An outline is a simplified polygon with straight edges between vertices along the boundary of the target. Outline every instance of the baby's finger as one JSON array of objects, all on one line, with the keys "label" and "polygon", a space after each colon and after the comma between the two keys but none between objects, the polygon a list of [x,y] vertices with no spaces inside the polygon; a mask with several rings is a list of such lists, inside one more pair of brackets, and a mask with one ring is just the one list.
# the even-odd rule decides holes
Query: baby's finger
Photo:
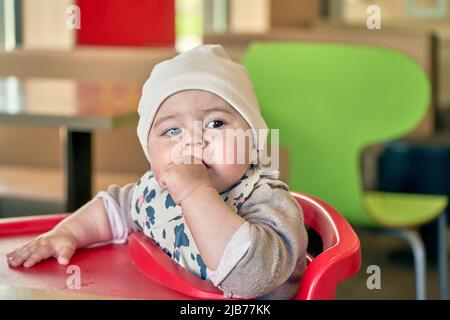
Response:
[{"label": "baby's finger", "polygon": [[9,257],[13,257],[17,256],[23,252],[23,251],[27,249],[31,246],[35,244],[35,241],[31,241],[15,249],[14,251],[7,253],[7,257],[10,259]]},{"label": "baby's finger", "polygon": [[59,264],[63,265],[67,265],[69,262],[75,251],[75,248],[73,248],[69,246],[64,246],[59,252],[57,256],[57,260]]},{"label": "baby's finger", "polygon": [[9,263],[17,258],[19,254],[19,249],[21,248],[19,248],[15,250],[6,254],[7,258],[7,259]]},{"label": "baby's finger", "polygon": [[11,253],[7,253],[6,256],[8,264],[12,264],[11,263],[15,258],[15,252],[9,252]]},{"label": "baby's finger", "polygon": [[189,159],[189,163],[187,164],[201,164],[203,163],[202,158],[202,153],[200,153],[200,156],[195,155],[197,154],[192,155]]},{"label": "baby's finger", "polygon": [[19,249],[18,254],[19,255],[23,255],[28,256],[38,249],[39,245],[40,246],[36,241],[33,241],[31,242]]},{"label": "baby's finger", "polygon": [[22,264],[32,253],[33,251],[29,248],[25,249],[23,249],[17,252],[12,256],[11,255],[11,259],[8,259],[9,264],[12,266],[18,266]]},{"label": "baby's finger", "polygon": [[201,160],[202,155],[202,151],[199,151],[201,152],[187,154],[175,159],[174,159],[173,163],[176,164],[188,164],[186,165],[193,164],[201,164],[202,162],[202,158]]},{"label": "baby's finger", "polygon": [[168,167],[172,165],[174,165],[183,164],[184,158],[185,157],[176,157],[178,158],[174,158],[171,163]]},{"label": "baby's finger", "polygon": [[23,266],[27,268],[32,266],[42,260],[47,258],[52,255],[53,251],[52,247],[48,245],[43,245],[35,250],[28,258],[24,263]]}]

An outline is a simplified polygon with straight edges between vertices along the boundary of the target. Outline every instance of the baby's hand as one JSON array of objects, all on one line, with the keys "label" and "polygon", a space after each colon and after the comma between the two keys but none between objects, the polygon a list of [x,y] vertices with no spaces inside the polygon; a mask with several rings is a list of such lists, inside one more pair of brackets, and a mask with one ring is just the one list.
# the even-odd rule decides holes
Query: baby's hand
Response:
[{"label": "baby's hand", "polygon": [[160,172],[159,177],[159,182],[163,188],[167,188],[172,198],[177,205],[180,205],[183,199],[187,197],[191,192],[201,186],[212,186],[206,166],[202,163],[201,159],[195,158],[192,156],[186,156],[175,161]]},{"label": "baby's hand", "polygon": [[15,267],[19,266],[23,263],[23,267],[30,267],[42,260],[53,256],[61,265],[67,265],[74,253],[77,247],[77,241],[75,237],[71,232],[63,230],[52,230],[43,234],[26,244],[7,254],[8,262],[10,266]]}]

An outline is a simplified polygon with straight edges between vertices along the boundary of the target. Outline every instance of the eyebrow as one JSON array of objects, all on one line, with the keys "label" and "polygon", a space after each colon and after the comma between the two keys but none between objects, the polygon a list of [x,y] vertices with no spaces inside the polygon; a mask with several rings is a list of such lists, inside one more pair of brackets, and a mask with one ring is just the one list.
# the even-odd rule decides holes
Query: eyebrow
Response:
[{"label": "eyebrow", "polygon": [[[204,110],[202,113],[203,115],[208,114],[214,112],[218,112],[225,113],[231,115],[233,115],[233,113],[229,110],[225,108],[215,107],[211,107],[213,108],[204,109]],[[154,122],[153,127],[157,127],[158,126],[162,123],[173,118],[176,118],[181,113],[178,113],[174,115],[170,115],[159,118],[158,120]]]},{"label": "eyebrow", "polygon": [[154,124],[151,126],[155,128],[157,127],[162,123],[170,119],[175,118],[177,117],[174,115],[170,115],[168,116],[163,117],[159,118],[156,122],[155,120]]}]

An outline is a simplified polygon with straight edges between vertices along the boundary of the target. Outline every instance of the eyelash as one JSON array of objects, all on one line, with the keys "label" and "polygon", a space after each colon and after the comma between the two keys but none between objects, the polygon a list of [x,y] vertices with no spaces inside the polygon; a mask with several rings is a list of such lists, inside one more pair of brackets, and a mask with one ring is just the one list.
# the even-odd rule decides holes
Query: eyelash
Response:
[{"label": "eyelash", "polygon": [[165,130],[162,134],[162,136],[166,136],[168,132],[172,130],[178,129],[180,128],[172,128]]},{"label": "eyelash", "polygon": [[[225,121],[220,119],[213,119],[215,120],[210,120],[212,121],[208,122],[208,124],[212,122],[218,121],[222,123],[222,125],[218,127],[219,128],[223,126],[224,124],[225,126]],[[213,129],[217,129],[218,128],[213,128]]]},{"label": "eyelash", "polygon": [[[223,120],[219,119],[215,119],[210,121],[209,120],[208,124],[215,121],[219,121],[223,124],[220,127],[216,128],[210,128],[212,129],[216,129],[220,128],[225,125],[226,125],[226,122]],[[168,129],[163,131],[161,135],[165,137],[170,130],[180,129],[178,128],[170,128]]]}]

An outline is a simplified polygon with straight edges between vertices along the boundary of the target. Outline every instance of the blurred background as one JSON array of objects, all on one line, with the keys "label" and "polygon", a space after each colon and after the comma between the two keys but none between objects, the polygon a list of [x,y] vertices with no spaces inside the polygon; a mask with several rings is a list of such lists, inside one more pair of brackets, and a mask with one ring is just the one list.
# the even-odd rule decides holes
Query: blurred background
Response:
[{"label": "blurred background", "polygon": [[[149,168],[136,135],[137,116],[136,111],[141,86],[155,64],[202,43],[221,43],[233,59],[239,62],[250,43],[257,41],[290,41],[373,45],[396,50],[407,55],[424,69],[430,81],[432,99],[426,115],[413,132],[400,141],[368,146],[360,155],[361,180],[364,190],[441,195],[450,196],[450,2],[445,0],[159,0],[0,0],[0,217],[6,217],[63,212],[67,211],[69,167],[78,161],[88,161],[91,187],[87,193],[89,197],[113,184],[123,185],[135,181]],[[362,242],[363,265],[357,276],[341,284],[337,297],[341,299],[415,299],[414,264],[407,245],[399,240],[355,226]],[[416,228],[425,241],[429,267],[427,277],[429,298],[438,298],[436,262],[436,221],[431,221]],[[71,154],[66,124],[64,117],[74,121],[95,121],[99,125],[79,124],[71,129],[89,133],[89,159],[79,160]],[[367,266],[380,265],[382,272],[382,288],[371,290],[367,287]],[[281,148],[281,178],[289,182],[289,151]],[[379,9],[379,29],[368,26],[378,12],[368,9],[373,5]],[[101,120],[112,124],[101,127]],[[116,99],[124,104],[114,106]]]}]

